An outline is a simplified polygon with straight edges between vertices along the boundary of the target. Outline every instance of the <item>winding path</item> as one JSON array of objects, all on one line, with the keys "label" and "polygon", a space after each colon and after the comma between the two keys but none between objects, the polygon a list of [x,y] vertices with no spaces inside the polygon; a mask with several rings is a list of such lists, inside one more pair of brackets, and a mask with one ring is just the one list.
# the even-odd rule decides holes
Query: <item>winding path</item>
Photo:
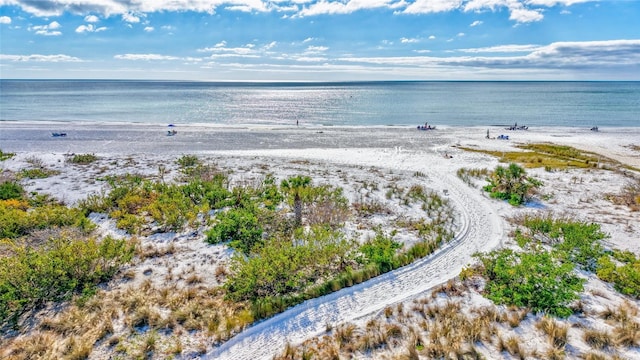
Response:
[{"label": "winding path", "polygon": [[[395,157],[393,170],[421,171],[427,174],[435,191],[447,189],[449,198],[461,216],[461,223],[454,240],[433,254],[416,262],[352,287],[318,298],[307,301],[247,329],[206,355],[207,359],[235,359],[240,360],[269,359],[283,350],[287,342],[297,343],[326,331],[327,324],[337,325],[378,311],[389,305],[414,296],[454,277],[469,263],[474,253],[495,248],[503,238],[503,226],[499,216],[477,189],[470,188],[456,177],[451,168],[434,154],[425,162],[423,157],[419,162],[415,162],[415,154],[401,153],[390,154]],[[351,156],[347,159],[336,158],[335,150],[330,150],[315,159],[374,166],[379,164],[369,150],[363,152],[362,156]],[[279,156],[299,157],[300,153],[279,152]],[[386,151],[379,156],[391,156]]]}]

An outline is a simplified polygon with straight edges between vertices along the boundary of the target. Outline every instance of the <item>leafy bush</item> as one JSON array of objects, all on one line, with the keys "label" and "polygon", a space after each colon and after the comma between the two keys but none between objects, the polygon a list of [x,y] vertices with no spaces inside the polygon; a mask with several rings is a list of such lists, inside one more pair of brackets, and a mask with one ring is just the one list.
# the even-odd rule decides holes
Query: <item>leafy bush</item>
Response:
[{"label": "leafy bush", "polygon": [[632,253],[628,251],[623,251],[615,250],[611,256],[602,256],[598,261],[598,268],[596,273],[599,278],[605,281],[613,283],[615,288],[623,294],[635,297],[640,299],[640,260]]},{"label": "leafy bush", "polygon": [[525,216],[523,220],[523,225],[529,230],[529,234],[520,234],[520,241],[526,238],[525,242],[532,241],[540,241],[554,247],[565,260],[580,265],[584,270],[593,271],[596,269],[596,262],[604,253],[604,248],[600,242],[608,236],[601,229],[600,225],[595,223],[588,223],[570,219],[554,218],[551,216],[542,217],[536,216]]},{"label": "leafy bush", "polygon": [[583,280],[579,278],[573,273],[574,264],[562,261],[553,253],[544,251],[516,252],[509,249],[505,249],[485,254],[476,255],[482,264],[476,270],[488,280],[485,289],[486,297],[499,304],[507,304],[530,308],[535,312],[541,312],[565,318],[573,313],[568,304],[577,298],[583,287]]},{"label": "leafy bush", "polygon": [[68,160],[72,163],[82,165],[86,165],[94,162],[98,160],[98,157],[94,154],[76,154]]},{"label": "leafy bush", "polygon": [[232,273],[225,285],[229,297],[235,300],[250,300],[255,301],[262,298],[279,297],[304,290],[308,285],[326,276],[336,269],[340,270],[349,260],[348,252],[351,244],[337,232],[321,227],[315,227],[307,231],[298,230],[295,242],[282,238],[271,239],[256,247],[253,254],[249,257],[238,254],[233,258],[231,263]]},{"label": "leafy bush", "polygon": [[17,199],[22,198],[25,192],[22,186],[16,182],[11,181],[7,181],[0,184],[0,200]]},{"label": "leafy bush", "polygon": [[236,249],[248,255],[254,247],[261,242],[263,230],[256,215],[257,208],[234,208],[227,211],[219,213],[216,217],[217,222],[212,229],[207,232],[207,242],[212,243],[218,243],[227,241],[231,241],[231,246]]},{"label": "leafy bush", "polygon": [[197,165],[201,164],[201,163],[198,157],[194,155],[183,155],[175,162],[183,168],[194,167]]},{"label": "leafy bush", "polygon": [[73,294],[85,291],[112,277],[121,265],[131,260],[134,252],[134,245],[124,240],[117,240],[109,237],[102,240],[77,238],[66,236],[50,238],[43,246],[36,248],[17,242],[9,242],[8,255],[0,257],[0,327],[8,324],[16,326],[21,315],[33,309],[37,309],[49,301],[58,301],[69,299]]},{"label": "leafy bush", "polygon": [[524,169],[517,164],[511,163],[508,167],[498,166],[488,179],[489,183],[483,189],[490,193],[490,197],[506,200],[512,205],[516,206],[524,203],[529,200],[536,188],[542,186],[542,182],[531,177],[527,177]]},{"label": "leafy bush", "polygon": [[386,236],[380,231],[378,231],[375,237],[365,243],[360,248],[360,252],[365,256],[358,261],[364,263],[373,263],[377,265],[381,273],[384,273],[392,270],[398,267],[398,260],[396,256],[396,250],[402,247],[400,243],[393,241],[390,237]]},{"label": "leafy bush", "polygon": [[0,238],[16,238],[26,235],[31,231],[41,229],[46,229],[52,227],[58,227],[73,226],[85,231],[91,230],[94,225],[88,220],[80,209],[72,208],[57,204],[48,204],[41,206],[30,208],[23,202],[18,201],[19,204],[24,204],[19,206],[9,201],[0,201]]}]

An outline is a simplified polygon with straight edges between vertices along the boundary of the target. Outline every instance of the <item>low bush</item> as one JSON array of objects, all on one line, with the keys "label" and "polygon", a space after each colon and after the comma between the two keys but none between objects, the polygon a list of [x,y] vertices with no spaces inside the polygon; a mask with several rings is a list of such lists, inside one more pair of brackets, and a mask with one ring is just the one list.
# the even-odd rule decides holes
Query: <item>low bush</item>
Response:
[{"label": "low bush", "polygon": [[489,183],[483,189],[490,193],[490,197],[506,200],[512,205],[517,206],[527,202],[538,187],[542,186],[542,182],[531,177],[527,177],[524,169],[515,163],[511,163],[508,167],[497,166],[488,179]]},{"label": "low bush", "polygon": [[74,154],[68,161],[74,164],[85,165],[90,164],[98,160],[98,157],[94,154]]},{"label": "low bush", "polygon": [[5,152],[3,152],[0,148],[0,161],[4,161],[13,157],[14,155],[15,157],[15,153]]},{"label": "low bush", "polygon": [[262,239],[263,229],[258,220],[256,213],[259,209],[255,208],[234,208],[224,212],[220,213],[216,217],[216,224],[206,233],[208,242],[213,244],[222,242],[231,241],[230,246],[248,255],[254,247],[260,243]]},{"label": "low bush", "polygon": [[23,187],[19,183],[12,181],[6,181],[0,184],[0,200],[17,199],[21,199],[25,192]]},{"label": "low bush", "polygon": [[12,199],[10,200],[0,200],[0,238],[8,238],[12,239],[27,235],[30,231],[45,229],[53,227],[57,228],[70,226],[79,228],[84,231],[87,232],[93,229],[94,225],[87,219],[82,211],[76,208],[69,208],[65,206],[57,204],[47,204],[35,207],[29,207],[28,203],[23,200]]},{"label": "low bush", "polygon": [[48,302],[68,299],[75,293],[85,292],[112,277],[121,265],[131,260],[134,253],[134,245],[124,240],[118,240],[108,237],[102,240],[79,238],[63,235],[49,239],[39,247],[33,247],[18,241],[9,241],[6,246],[8,254],[0,257],[0,326],[10,325],[17,326],[21,315],[31,310],[39,308]]},{"label": "low bush", "polygon": [[505,304],[531,308],[535,312],[539,312],[565,318],[573,313],[569,306],[570,302],[576,299],[583,288],[583,281],[574,274],[574,267],[572,263],[564,262],[554,253],[541,250],[534,250],[527,252],[516,252],[509,249],[505,249],[485,254],[476,255],[481,264],[476,270],[481,275],[488,280],[485,289],[486,296],[497,304]]},{"label": "low bush", "polygon": [[599,278],[605,281],[613,283],[615,289],[623,294],[635,297],[636,299],[640,298],[640,260],[632,252],[615,250],[611,256],[602,256],[598,261],[598,267],[596,273]]}]

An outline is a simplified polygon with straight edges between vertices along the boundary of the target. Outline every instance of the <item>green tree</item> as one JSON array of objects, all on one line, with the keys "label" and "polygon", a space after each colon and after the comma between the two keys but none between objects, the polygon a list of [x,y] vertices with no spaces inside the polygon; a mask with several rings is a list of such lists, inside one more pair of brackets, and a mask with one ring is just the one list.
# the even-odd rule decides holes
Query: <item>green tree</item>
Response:
[{"label": "green tree", "polygon": [[515,206],[525,203],[535,191],[538,187],[542,186],[542,182],[526,175],[525,169],[514,163],[510,163],[508,167],[498,166],[487,180],[490,181],[488,185],[484,187],[485,191],[489,192],[492,197],[506,200],[511,204]]},{"label": "green tree", "polygon": [[300,176],[291,177],[282,181],[281,186],[282,190],[286,193],[293,198],[293,202],[295,217],[295,225],[300,226],[302,219],[302,214],[303,206],[302,197],[304,190],[310,187],[311,183],[311,178],[306,176],[302,176],[298,175]]}]

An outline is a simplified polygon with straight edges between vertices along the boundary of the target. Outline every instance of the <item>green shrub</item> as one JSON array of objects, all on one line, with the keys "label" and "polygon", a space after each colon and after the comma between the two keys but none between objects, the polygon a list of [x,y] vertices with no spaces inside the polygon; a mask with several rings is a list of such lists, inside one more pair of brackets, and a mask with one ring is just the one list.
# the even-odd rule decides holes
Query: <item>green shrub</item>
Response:
[{"label": "green shrub", "polygon": [[34,230],[51,228],[52,227],[65,227],[69,226],[76,227],[86,232],[92,230],[94,226],[85,216],[81,210],[76,208],[68,208],[65,206],[57,204],[48,204],[32,208],[25,206],[13,206],[6,201],[0,201],[0,238],[17,238],[25,235]]},{"label": "green shrub", "polygon": [[182,155],[178,160],[177,158],[176,163],[183,168],[194,167],[197,165],[201,164],[200,160],[199,159],[196,155]]},{"label": "green shrub", "polygon": [[42,246],[35,248],[16,242],[9,243],[9,254],[0,258],[0,326],[11,325],[15,327],[21,314],[40,307],[50,301],[59,301],[69,299],[73,294],[85,292],[98,284],[111,278],[121,265],[131,260],[134,252],[134,245],[124,240],[118,240],[108,237],[100,241],[94,238],[80,239],[66,236],[48,239]]},{"label": "green shrub", "polygon": [[81,165],[85,165],[90,164],[98,160],[98,157],[94,154],[76,154],[68,160],[72,163]]},{"label": "green shrub", "polygon": [[512,205],[516,206],[524,203],[528,201],[530,197],[538,187],[542,186],[542,182],[531,177],[527,177],[524,168],[512,162],[508,167],[498,166],[488,179],[489,183],[483,189],[490,193],[490,197],[506,200]]},{"label": "green shrub", "polygon": [[[231,265],[231,274],[225,286],[229,297],[235,300],[250,300],[254,302],[267,301],[263,299],[273,298],[270,303],[279,301],[283,304],[290,304],[301,299],[302,291],[319,279],[323,278],[337,270],[343,269],[345,265],[350,262],[349,251],[351,247],[351,243],[343,238],[339,233],[323,227],[313,227],[309,231],[297,230],[295,242],[282,238],[275,238],[256,246],[249,257],[238,253],[233,257]],[[285,299],[293,295],[298,300]]]},{"label": "green shrub", "polygon": [[605,281],[613,283],[614,287],[623,294],[635,297],[640,299],[640,260],[632,253],[628,251],[623,251],[615,250],[612,255],[602,256],[598,261],[598,265],[596,273],[599,278]]},{"label": "green shrub", "polygon": [[0,148],[0,161],[3,161],[11,158],[16,155],[14,154],[16,153],[3,152]]},{"label": "green shrub", "polygon": [[384,273],[392,270],[398,267],[398,261],[396,254],[397,249],[403,247],[400,243],[393,241],[390,237],[386,236],[380,231],[378,231],[375,237],[365,243],[360,247],[360,251],[364,256],[364,258],[360,258],[358,262],[365,263],[373,263],[377,265],[381,273]]},{"label": "green shrub", "polygon": [[529,234],[519,234],[521,241],[525,238],[528,241],[542,240],[560,251],[561,256],[566,257],[566,261],[572,262],[579,265],[584,269],[590,271],[595,271],[597,261],[604,253],[604,248],[600,242],[608,236],[602,231],[599,224],[582,222],[570,219],[554,218],[552,216],[538,217],[540,216],[524,217],[523,224],[529,231]]},{"label": "green shrub", "polygon": [[476,255],[481,263],[477,270],[487,281],[485,292],[487,297],[498,304],[505,304],[531,308],[535,312],[541,312],[565,318],[573,313],[568,304],[577,298],[583,287],[583,281],[574,274],[574,267],[572,263],[563,262],[552,253],[541,250],[525,252],[515,252],[509,249],[505,249],[485,254]]},{"label": "green shrub", "polygon": [[227,211],[218,213],[216,217],[216,223],[211,230],[207,231],[207,242],[214,244],[227,241],[231,241],[230,245],[234,248],[248,255],[254,247],[261,242],[263,230],[256,215],[257,208],[234,208]]},{"label": "green shrub", "polygon": [[22,186],[16,182],[11,181],[7,181],[0,184],[0,200],[17,199],[22,198],[25,192]]},{"label": "green shrub", "polygon": [[22,169],[20,172],[20,177],[30,179],[37,179],[46,178],[52,175],[58,174],[56,173],[58,172],[53,170],[42,168],[34,168],[32,169]]}]

